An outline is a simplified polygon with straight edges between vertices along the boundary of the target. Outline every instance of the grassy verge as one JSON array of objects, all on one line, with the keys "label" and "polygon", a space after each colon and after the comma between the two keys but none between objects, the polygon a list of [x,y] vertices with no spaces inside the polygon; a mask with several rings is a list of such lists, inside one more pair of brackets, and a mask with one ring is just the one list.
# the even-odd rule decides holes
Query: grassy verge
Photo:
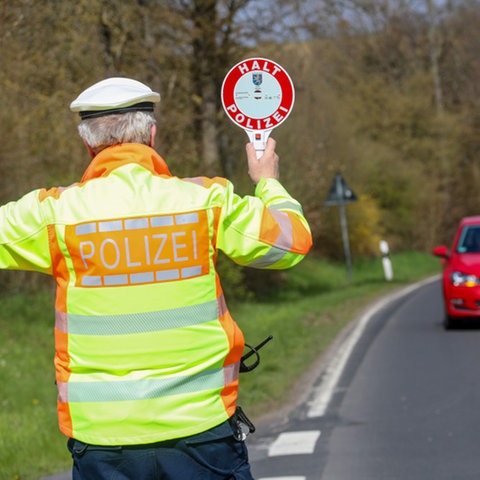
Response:
[{"label": "grassy verge", "polygon": [[[298,266],[286,273],[284,285],[269,302],[233,304],[231,310],[244,332],[247,343],[256,344],[271,334],[275,338],[263,349],[261,365],[255,372],[242,375],[241,403],[250,416],[255,418],[282,405],[287,399],[296,381],[311,363],[319,357],[341,330],[373,300],[388,291],[440,271],[438,261],[430,255],[412,252],[392,256],[395,279],[391,282],[384,282],[381,261],[376,259],[353,263],[353,282],[348,283],[345,265],[327,262],[312,256],[308,257]],[[65,447],[65,438],[58,432],[56,417],[56,392],[53,367],[53,302],[51,293],[39,293],[30,295],[16,294],[1,299],[0,322],[0,473],[1,480],[36,480],[42,476],[70,469],[70,459]]]}]

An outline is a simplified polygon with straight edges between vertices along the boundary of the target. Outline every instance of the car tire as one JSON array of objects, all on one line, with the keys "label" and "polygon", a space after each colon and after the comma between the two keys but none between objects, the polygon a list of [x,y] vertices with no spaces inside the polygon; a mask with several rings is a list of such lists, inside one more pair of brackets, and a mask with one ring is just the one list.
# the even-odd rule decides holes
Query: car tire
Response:
[{"label": "car tire", "polygon": [[444,325],[445,330],[450,330],[455,329],[458,325],[458,320],[451,317],[450,317],[447,313],[444,318],[443,327]]}]

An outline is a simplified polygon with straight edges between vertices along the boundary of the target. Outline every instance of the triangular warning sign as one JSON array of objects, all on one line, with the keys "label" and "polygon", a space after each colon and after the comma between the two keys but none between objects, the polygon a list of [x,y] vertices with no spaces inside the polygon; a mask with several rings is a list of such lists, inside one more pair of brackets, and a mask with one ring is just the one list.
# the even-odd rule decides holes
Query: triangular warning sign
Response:
[{"label": "triangular warning sign", "polygon": [[331,205],[336,205],[350,203],[357,201],[357,197],[351,188],[347,184],[342,175],[336,174],[335,178],[331,186],[324,205],[330,206]]}]

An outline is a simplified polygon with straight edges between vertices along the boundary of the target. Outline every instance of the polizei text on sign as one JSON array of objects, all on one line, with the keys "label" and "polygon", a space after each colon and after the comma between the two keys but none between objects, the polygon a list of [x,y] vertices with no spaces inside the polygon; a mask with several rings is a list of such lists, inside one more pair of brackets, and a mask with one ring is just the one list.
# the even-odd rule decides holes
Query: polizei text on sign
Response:
[{"label": "polizei text on sign", "polygon": [[232,121],[244,129],[257,131],[273,129],[285,120],[293,107],[294,97],[293,83],[285,70],[278,64],[268,59],[252,58],[243,61],[234,66],[226,76],[222,88],[222,100],[225,111]]}]

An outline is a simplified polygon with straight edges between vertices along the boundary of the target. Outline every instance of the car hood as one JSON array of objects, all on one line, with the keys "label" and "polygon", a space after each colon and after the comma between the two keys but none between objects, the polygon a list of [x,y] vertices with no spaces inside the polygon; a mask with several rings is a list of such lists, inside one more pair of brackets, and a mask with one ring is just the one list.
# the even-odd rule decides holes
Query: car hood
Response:
[{"label": "car hood", "polygon": [[458,254],[451,257],[450,266],[453,269],[457,269],[469,271],[473,271],[480,272],[480,253],[469,253],[467,254]]}]

